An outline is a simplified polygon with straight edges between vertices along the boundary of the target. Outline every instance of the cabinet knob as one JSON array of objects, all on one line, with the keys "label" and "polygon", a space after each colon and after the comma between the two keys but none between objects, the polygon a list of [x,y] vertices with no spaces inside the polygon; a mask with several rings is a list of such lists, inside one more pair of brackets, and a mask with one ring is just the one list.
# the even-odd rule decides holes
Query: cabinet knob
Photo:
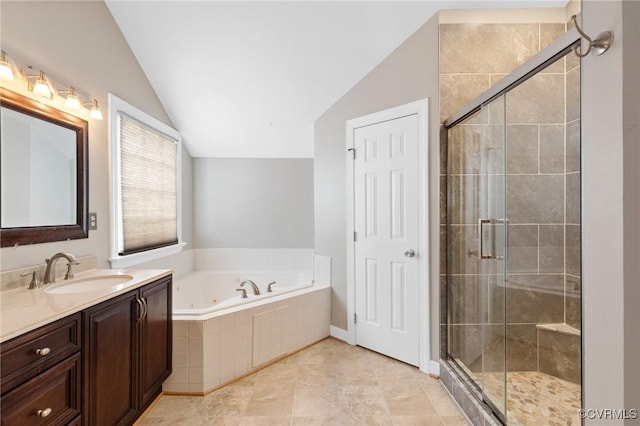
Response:
[{"label": "cabinet knob", "polygon": [[49,354],[51,350],[47,347],[39,349],[37,349],[35,351],[35,353],[41,356],[44,356]]},{"label": "cabinet knob", "polygon": [[43,410],[38,410],[36,414],[40,417],[47,417],[52,413],[52,409],[51,408],[47,408]]}]

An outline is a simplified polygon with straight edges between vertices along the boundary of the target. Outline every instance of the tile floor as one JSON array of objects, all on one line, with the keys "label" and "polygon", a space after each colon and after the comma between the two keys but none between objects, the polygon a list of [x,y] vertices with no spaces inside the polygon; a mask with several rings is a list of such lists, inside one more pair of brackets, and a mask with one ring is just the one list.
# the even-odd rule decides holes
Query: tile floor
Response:
[{"label": "tile floor", "polygon": [[[580,425],[581,421],[578,414],[581,404],[581,386],[544,373],[531,371],[532,372],[508,372],[506,386],[507,394],[507,423],[516,426],[532,426],[545,425],[549,426]],[[498,373],[487,373],[479,376],[486,387],[487,394],[494,397],[496,401],[504,400],[504,374]]]},{"label": "tile floor", "polygon": [[163,395],[137,424],[141,425],[243,425],[375,425],[469,425],[467,420],[439,381],[421,373],[418,369],[368,350],[328,338],[275,364],[203,397]]}]

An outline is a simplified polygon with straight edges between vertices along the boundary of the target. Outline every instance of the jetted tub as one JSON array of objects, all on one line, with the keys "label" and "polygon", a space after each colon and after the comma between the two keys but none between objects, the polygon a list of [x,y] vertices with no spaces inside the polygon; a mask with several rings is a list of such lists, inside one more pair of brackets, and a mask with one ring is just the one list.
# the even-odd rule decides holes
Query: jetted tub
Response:
[{"label": "jetted tub", "polygon": [[[174,319],[206,319],[212,317],[219,311],[240,305],[262,302],[266,299],[308,288],[313,285],[311,274],[307,272],[272,272],[204,271],[195,271],[177,279],[173,287],[173,313]],[[240,288],[240,284],[246,280],[251,280],[259,287],[261,295],[254,295],[252,287],[248,283]],[[242,292],[236,291],[242,287],[246,290],[247,298],[242,298]],[[273,282],[272,292],[267,292],[267,285]]]},{"label": "jetted tub", "polygon": [[[234,380],[258,369],[273,360],[301,349],[328,336],[330,319],[331,289],[328,283],[313,283],[312,272],[284,272],[280,271],[258,272],[216,271],[199,270],[174,279],[173,289],[173,374],[163,385],[164,393],[203,395],[223,384]],[[237,290],[243,280],[252,280],[260,287],[261,296],[254,295],[251,286],[245,283],[248,298],[243,299]],[[274,281],[273,292],[266,293],[267,285]]]}]

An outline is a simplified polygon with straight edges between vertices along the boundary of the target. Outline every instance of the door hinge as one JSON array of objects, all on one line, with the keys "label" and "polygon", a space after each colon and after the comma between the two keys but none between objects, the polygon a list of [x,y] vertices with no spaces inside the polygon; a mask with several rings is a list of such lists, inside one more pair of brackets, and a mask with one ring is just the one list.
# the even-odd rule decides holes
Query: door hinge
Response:
[{"label": "door hinge", "polygon": [[354,313],[354,319],[353,317],[354,323],[355,324],[357,324],[357,313]]},{"label": "door hinge", "polygon": [[356,149],[354,148],[350,148],[346,150],[352,152],[353,160],[357,159],[356,158]]},{"label": "door hinge", "polygon": [[357,240],[357,233],[355,230],[353,233],[353,241],[356,242]]}]

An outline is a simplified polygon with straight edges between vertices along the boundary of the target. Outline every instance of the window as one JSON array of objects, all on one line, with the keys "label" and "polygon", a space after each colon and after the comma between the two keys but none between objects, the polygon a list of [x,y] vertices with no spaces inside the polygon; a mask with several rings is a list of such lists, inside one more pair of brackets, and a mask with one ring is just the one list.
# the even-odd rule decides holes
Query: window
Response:
[{"label": "window", "polygon": [[111,157],[111,200],[112,218],[111,253],[110,262],[112,267],[126,267],[168,255],[180,252],[184,245],[181,240],[180,154],[181,150],[181,139],[178,132],[115,96],[109,94]]}]

